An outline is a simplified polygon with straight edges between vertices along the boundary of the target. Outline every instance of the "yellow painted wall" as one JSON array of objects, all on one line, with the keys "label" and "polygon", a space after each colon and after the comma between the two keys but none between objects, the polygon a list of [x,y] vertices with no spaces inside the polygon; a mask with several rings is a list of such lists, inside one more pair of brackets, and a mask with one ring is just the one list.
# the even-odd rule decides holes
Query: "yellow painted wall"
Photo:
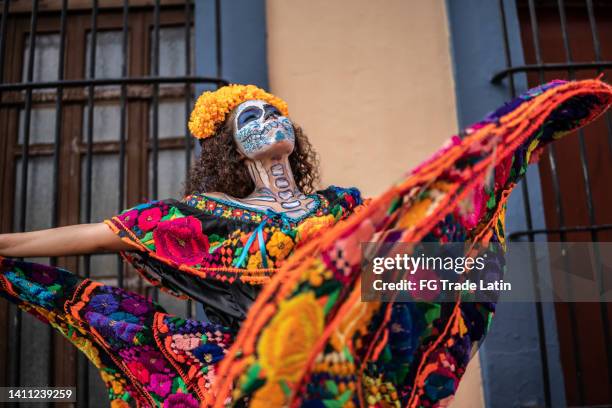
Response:
[{"label": "yellow painted wall", "polygon": [[[432,154],[457,128],[454,91],[446,14],[443,0],[333,0],[267,0],[268,61],[271,91],[287,100],[292,119],[302,126],[322,158],[322,185],[358,186],[366,197],[381,193],[396,179]],[[470,365],[452,407],[484,407],[479,363],[476,357]]]}]

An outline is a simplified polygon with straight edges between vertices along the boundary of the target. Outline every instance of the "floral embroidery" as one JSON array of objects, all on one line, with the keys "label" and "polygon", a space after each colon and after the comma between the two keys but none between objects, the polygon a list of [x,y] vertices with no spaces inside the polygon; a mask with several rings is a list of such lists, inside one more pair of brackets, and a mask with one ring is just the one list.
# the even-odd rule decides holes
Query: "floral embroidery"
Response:
[{"label": "floral embroidery", "polygon": [[160,255],[180,264],[193,265],[201,263],[208,252],[209,244],[208,237],[203,234],[200,222],[195,218],[190,216],[169,221],[164,221],[160,223],[154,233],[154,238],[157,250]]},{"label": "floral embroidery", "polygon": [[287,257],[293,248],[294,246],[293,240],[288,236],[281,232],[275,232],[271,237],[266,246],[266,248],[271,256],[275,258],[279,261],[281,261]]},{"label": "floral embroidery", "polygon": [[[431,407],[448,405],[472,355],[484,338],[495,309],[494,302],[452,302],[364,303],[360,301],[360,273],[364,260],[360,242],[456,242],[503,242],[505,199],[527,169],[529,151],[537,151],[556,136],[586,123],[612,103],[612,87],[592,81],[589,86],[599,89],[595,95],[585,90],[581,97],[572,97],[580,85],[555,81],[525,95],[464,132],[465,139],[455,138],[441,153],[377,199],[345,224],[334,227],[333,233],[326,235],[298,262],[288,261],[283,275],[255,306],[259,312],[248,315],[244,327],[257,328],[240,334],[233,347],[241,352],[228,355],[219,373],[225,384],[234,384],[234,389],[218,385],[213,390],[217,398],[249,399],[253,406],[265,406],[266,400],[277,406],[314,406]],[[489,272],[499,278],[503,273],[503,258],[500,254]],[[513,126],[499,119],[524,103],[528,105],[513,116]],[[296,229],[298,237],[311,227],[306,222]],[[320,338],[319,329],[324,327],[329,337]],[[543,100],[531,99],[542,93]],[[557,86],[565,87],[559,92],[553,92]],[[515,125],[522,130],[517,136]],[[562,103],[562,95],[569,98]]]},{"label": "floral embroidery", "polygon": [[247,269],[259,269],[263,268],[263,262],[261,252],[257,251],[256,253],[251,255],[248,260]]},{"label": "floral embroidery", "polygon": [[139,213],[137,209],[132,209],[132,210],[125,212],[118,216],[119,220],[128,228],[131,228],[135,226],[138,219],[138,217]]},{"label": "floral embroidery", "polygon": [[161,209],[158,207],[152,207],[147,209],[140,213],[138,217],[138,225],[141,230],[146,232],[152,230],[158,223],[161,219],[162,215]]},{"label": "floral embroidery", "polygon": [[[167,274],[191,273],[193,280],[205,276],[223,281],[233,282],[236,278],[255,285],[264,284],[302,242],[312,239],[352,213],[362,202],[358,189],[332,186],[311,196],[318,203],[311,215],[302,219],[294,219],[247,208],[241,205],[209,197],[203,194],[192,194],[179,201],[172,200],[152,201],[127,210],[106,222],[116,234],[132,243],[142,251],[122,252],[124,259],[133,264],[146,279],[159,286],[159,269],[163,268]],[[252,236],[260,226],[265,248],[260,248],[260,238]],[[177,294],[181,288],[164,288],[172,289],[171,293]],[[184,266],[178,273],[176,266]],[[186,280],[183,275],[178,281]],[[146,254],[154,254],[153,259]],[[266,272],[259,273],[262,268]]]},{"label": "floral embroidery", "polygon": [[258,351],[261,357],[260,364],[270,378],[282,379],[295,382],[300,374],[300,368],[309,355],[312,347],[319,337],[323,329],[323,310],[316,300],[313,293],[309,292],[295,297],[280,304],[278,312],[267,328],[262,333],[258,347]]},{"label": "floral embroidery", "polygon": [[199,403],[192,395],[183,393],[176,393],[178,394],[173,394],[168,397],[164,402],[164,408],[199,408]]}]

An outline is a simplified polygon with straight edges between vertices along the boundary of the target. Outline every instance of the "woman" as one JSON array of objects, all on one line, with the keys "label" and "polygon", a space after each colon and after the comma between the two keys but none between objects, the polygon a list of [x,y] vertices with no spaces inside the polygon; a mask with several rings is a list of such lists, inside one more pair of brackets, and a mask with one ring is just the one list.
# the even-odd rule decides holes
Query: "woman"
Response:
[{"label": "woman", "polygon": [[360,302],[363,258],[359,243],[442,242],[503,243],[503,215],[508,194],[546,143],[593,120],[611,105],[611,87],[597,80],[575,82],[555,81],[529,91],[468,129],[381,196],[363,206],[358,190],[332,187],[313,193],[317,163],[305,136],[289,119],[285,102],[253,86],[232,85],[200,96],[191,118],[190,129],[202,142],[202,155],[191,174],[185,199],[154,201],[134,207],[102,223],[26,233],[0,235],[0,255],[7,257],[52,256],[118,251],[151,282],[173,292],[182,293],[203,303],[210,322],[187,320],[168,315],[155,304],[135,294],[78,277],[61,269],[1,257],[0,282],[5,296],[61,331],[97,365],[109,391],[112,406],[205,406],[247,403],[251,406],[440,406],[450,401],[470,358],[484,337],[495,304],[462,301],[461,297],[450,303]]}]

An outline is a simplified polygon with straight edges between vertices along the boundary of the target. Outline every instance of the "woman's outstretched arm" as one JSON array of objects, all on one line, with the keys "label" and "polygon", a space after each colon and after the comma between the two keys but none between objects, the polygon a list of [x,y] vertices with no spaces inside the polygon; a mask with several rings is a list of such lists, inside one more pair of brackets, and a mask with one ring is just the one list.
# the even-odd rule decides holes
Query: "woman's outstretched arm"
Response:
[{"label": "woman's outstretched arm", "polygon": [[80,224],[30,232],[18,233],[0,234],[0,256],[9,257],[31,257],[62,256],[112,252],[134,249],[131,245],[123,241],[116,235],[103,223],[91,223],[89,224]]}]

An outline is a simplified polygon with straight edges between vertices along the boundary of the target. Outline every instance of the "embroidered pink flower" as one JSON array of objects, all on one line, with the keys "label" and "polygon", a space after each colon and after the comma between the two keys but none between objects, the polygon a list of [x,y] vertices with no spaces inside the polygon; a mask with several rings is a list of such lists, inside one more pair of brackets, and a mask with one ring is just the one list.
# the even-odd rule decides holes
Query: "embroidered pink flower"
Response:
[{"label": "embroidered pink flower", "polygon": [[173,394],[168,397],[164,402],[164,408],[198,408],[199,404],[195,398],[189,394],[177,393],[179,394]]},{"label": "embroidered pink flower", "polygon": [[173,341],[177,349],[185,351],[189,351],[194,349],[198,347],[201,342],[199,338],[193,337],[189,337],[179,334],[177,334],[172,336]]},{"label": "embroidered pink flower", "polygon": [[118,216],[119,219],[126,227],[131,229],[136,224],[138,217],[138,210],[134,209],[132,209]]},{"label": "embroidered pink flower", "polygon": [[154,232],[154,239],[157,251],[159,255],[170,259],[180,264],[193,265],[201,263],[205,256],[208,254],[209,244],[208,238],[203,234],[200,223],[195,217],[189,216],[167,221],[160,222]]},{"label": "embroidered pink flower", "polygon": [[461,222],[466,229],[471,230],[477,226],[486,210],[487,195],[485,191],[484,185],[480,184],[475,186],[471,192],[459,203],[459,207],[458,209]]},{"label": "embroidered pink flower", "polygon": [[139,382],[144,383],[148,383],[150,376],[149,372],[145,366],[141,362],[134,361],[127,364],[127,366],[130,371],[136,378]]},{"label": "embroidered pink flower", "polygon": [[150,375],[150,383],[148,387],[149,390],[157,394],[162,397],[164,397],[170,392],[172,384],[172,380],[168,375],[162,374],[156,374],[158,373]]},{"label": "embroidered pink flower", "polygon": [[138,218],[138,225],[141,230],[146,232],[151,230],[158,224],[162,217],[162,210],[158,207],[152,207],[148,209],[141,212]]},{"label": "embroidered pink flower", "polygon": [[512,157],[510,156],[501,162],[496,166],[494,171],[495,179],[495,186],[496,190],[502,189],[506,184],[510,175],[511,168],[512,162]]}]

